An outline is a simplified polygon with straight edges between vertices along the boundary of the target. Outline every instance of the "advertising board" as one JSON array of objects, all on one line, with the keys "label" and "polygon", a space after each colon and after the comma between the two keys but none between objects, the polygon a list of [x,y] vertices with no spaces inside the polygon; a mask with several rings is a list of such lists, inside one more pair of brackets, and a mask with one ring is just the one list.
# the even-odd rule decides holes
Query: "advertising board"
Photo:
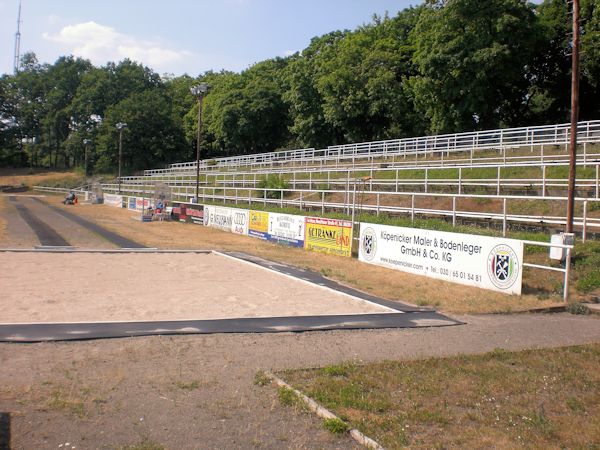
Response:
[{"label": "advertising board", "polygon": [[174,220],[182,222],[192,223],[196,224],[203,225],[204,221],[204,206],[202,205],[173,202],[173,208],[171,214]]},{"label": "advertising board", "polygon": [[247,210],[233,208],[231,209],[232,219],[232,223],[231,232],[237,234],[244,235],[248,235],[249,223],[249,216],[250,212]]},{"label": "advertising board", "polygon": [[305,248],[309,250],[333,254],[336,255],[350,257],[352,246],[352,225],[351,221],[324,218],[306,217],[306,223]]},{"label": "advertising board", "polygon": [[510,294],[521,294],[522,280],[523,242],[517,240],[437,231],[361,223],[360,232],[359,260],[365,262],[411,273]]},{"label": "advertising board", "polygon": [[136,197],[129,197],[127,203],[129,211],[130,210],[136,210]]},{"label": "advertising board", "polygon": [[136,198],[136,210],[141,211],[144,209],[148,209],[150,205],[151,204],[149,199],[140,198]]},{"label": "advertising board", "polygon": [[111,194],[105,193],[104,196],[104,204],[115,207],[122,207],[123,197],[122,195]]},{"label": "advertising board", "polygon": [[233,225],[233,217],[232,210],[229,208],[213,206],[205,206],[204,213],[204,225],[215,228],[225,231],[231,232]]},{"label": "advertising board", "polygon": [[304,247],[305,227],[305,217],[287,214],[269,213],[268,222],[268,239],[280,243],[292,246],[299,247]]},{"label": "advertising board", "polygon": [[248,232],[249,236],[251,236],[266,240],[268,239],[269,217],[269,212],[256,211],[252,210],[249,213],[249,228]]}]

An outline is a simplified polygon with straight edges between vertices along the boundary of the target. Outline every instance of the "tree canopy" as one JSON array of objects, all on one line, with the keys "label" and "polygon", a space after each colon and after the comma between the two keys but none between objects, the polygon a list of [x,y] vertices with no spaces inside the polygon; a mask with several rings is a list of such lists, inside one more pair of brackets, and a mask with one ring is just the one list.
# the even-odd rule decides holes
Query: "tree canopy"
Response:
[{"label": "tree canopy", "polygon": [[[212,86],[203,103],[202,154],[204,158],[306,147],[322,148],[334,144],[503,127],[569,121],[571,16],[565,0],[546,0],[538,5],[522,0],[427,0],[423,5],[406,9],[393,16],[375,17],[355,30],[338,30],[312,39],[307,48],[293,55],[259,62],[240,73],[211,71],[195,76],[162,76],[130,59],[97,67],[80,58],[65,55],[52,64],[40,64],[33,52],[23,55],[18,73],[0,76],[0,166],[72,167],[83,164],[84,139],[92,140],[92,164],[95,171],[110,172],[116,170],[118,147],[117,121],[129,124],[123,134],[124,174],[180,161],[192,160],[196,152],[198,101],[190,93],[190,87],[202,81]],[[600,119],[600,0],[581,0],[582,47],[580,119]]]}]

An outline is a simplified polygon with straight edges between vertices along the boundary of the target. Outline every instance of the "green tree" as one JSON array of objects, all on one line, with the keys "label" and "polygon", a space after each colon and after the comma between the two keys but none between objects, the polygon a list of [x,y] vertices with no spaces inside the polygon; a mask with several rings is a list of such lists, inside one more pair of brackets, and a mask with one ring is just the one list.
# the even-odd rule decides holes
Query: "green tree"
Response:
[{"label": "green tree", "polygon": [[535,21],[533,6],[522,0],[488,0],[484,2],[477,0],[430,1],[422,13],[414,31],[415,51],[414,59],[419,69],[419,75],[411,79],[416,108],[431,121],[430,131],[436,133],[492,128],[513,123],[523,111],[530,82],[525,75],[532,58],[535,47],[531,45],[535,37],[534,25]]}]

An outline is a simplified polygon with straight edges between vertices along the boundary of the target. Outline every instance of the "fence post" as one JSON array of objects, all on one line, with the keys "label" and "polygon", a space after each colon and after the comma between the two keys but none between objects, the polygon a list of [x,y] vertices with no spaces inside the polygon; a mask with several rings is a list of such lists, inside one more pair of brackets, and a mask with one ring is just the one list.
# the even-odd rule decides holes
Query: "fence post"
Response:
[{"label": "fence post", "polygon": [[596,165],[596,197],[597,199],[600,198],[600,165]]},{"label": "fence post", "polygon": [[284,193],[283,188],[280,192],[280,207],[283,208],[283,199]]},{"label": "fence post", "polygon": [[458,171],[458,194],[461,195],[462,193],[462,168],[459,168]]},{"label": "fence post", "polygon": [[495,195],[500,195],[500,182],[501,172],[501,168],[499,165],[497,168],[497,194]]},{"label": "fence post", "polygon": [[456,197],[453,196],[452,199],[453,217],[453,228],[456,227]]},{"label": "fence post", "polygon": [[588,201],[584,199],[583,206],[583,214],[582,235],[582,242],[584,243],[586,242],[587,228],[587,211]]},{"label": "fence post", "polygon": [[267,192],[265,188],[263,191],[263,206],[267,207],[266,206],[266,204]]},{"label": "fence post", "polygon": [[543,165],[542,168],[542,197],[545,197],[546,195],[546,165]]},{"label": "fence post", "polygon": [[563,297],[564,303],[568,303],[569,293],[569,281],[571,261],[571,248],[569,247],[566,251],[565,271]]},{"label": "fence post", "polygon": [[380,193],[377,193],[376,197],[377,203],[377,205],[376,214],[378,218],[380,214]]},{"label": "fence post", "polygon": [[400,170],[396,169],[396,173],[395,186],[395,192],[398,192],[399,186],[398,180],[399,176],[399,171]]},{"label": "fence post", "polygon": [[425,168],[425,193],[428,193],[428,168]]},{"label": "fence post", "polygon": [[323,215],[325,211],[325,201],[324,203],[325,197],[325,191],[322,191],[321,206],[321,211]]},{"label": "fence post", "polygon": [[415,196],[413,193],[411,196],[411,221],[414,225],[415,215]]},{"label": "fence post", "polygon": [[506,237],[507,231],[507,200],[505,197],[503,200],[503,237]]}]

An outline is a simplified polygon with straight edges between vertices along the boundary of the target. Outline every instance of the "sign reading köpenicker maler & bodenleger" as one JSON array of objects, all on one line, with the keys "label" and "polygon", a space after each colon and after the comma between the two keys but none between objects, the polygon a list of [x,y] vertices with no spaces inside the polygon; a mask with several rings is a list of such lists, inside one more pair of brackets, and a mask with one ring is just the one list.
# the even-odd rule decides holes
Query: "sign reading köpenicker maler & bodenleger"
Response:
[{"label": "sign reading k\u00f6penicker maler & bodenleger", "polygon": [[517,240],[437,231],[361,223],[360,228],[360,237],[359,260],[369,263],[425,276],[510,294],[521,295],[522,279],[523,243]]}]

